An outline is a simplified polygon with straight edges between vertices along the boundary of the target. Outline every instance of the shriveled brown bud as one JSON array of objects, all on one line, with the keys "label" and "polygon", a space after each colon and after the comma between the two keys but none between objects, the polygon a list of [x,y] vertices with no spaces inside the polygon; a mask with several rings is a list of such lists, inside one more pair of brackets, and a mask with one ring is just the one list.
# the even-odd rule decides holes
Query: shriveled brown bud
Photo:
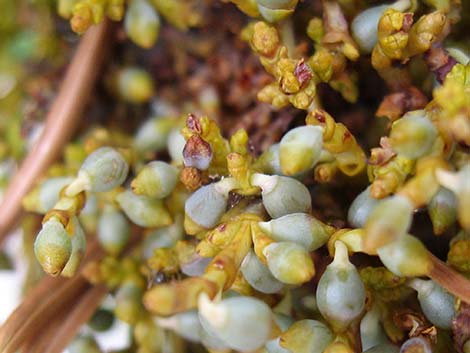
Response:
[{"label": "shriveled brown bud", "polygon": [[200,170],[204,170],[208,168],[213,157],[213,152],[210,144],[197,135],[192,135],[187,141],[183,150],[184,163],[186,167],[192,167],[196,168]]}]

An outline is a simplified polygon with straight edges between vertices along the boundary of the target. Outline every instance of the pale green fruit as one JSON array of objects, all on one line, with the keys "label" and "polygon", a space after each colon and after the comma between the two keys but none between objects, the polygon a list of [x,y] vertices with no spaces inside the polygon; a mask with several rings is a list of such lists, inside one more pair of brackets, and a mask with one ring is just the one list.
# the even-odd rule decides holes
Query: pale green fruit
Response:
[{"label": "pale green fruit", "polygon": [[155,117],[147,120],[140,126],[135,135],[133,141],[134,148],[141,154],[152,152],[156,152],[164,150],[166,147],[170,132],[175,125],[175,119],[160,117]]},{"label": "pale green fruit", "polygon": [[143,291],[137,284],[132,281],[125,281],[119,288],[116,293],[116,299],[115,314],[117,318],[131,325],[135,325],[141,317],[144,312],[144,308],[142,303],[142,299]]},{"label": "pale green fruit", "polygon": [[323,131],[321,127],[308,125],[295,128],[286,133],[282,138],[279,145],[279,151],[280,165],[282,170],[285,175],[291,176],[305,172],[312,169],[318,161],[322,150],[323,140]]},{"label": "pale green fruit", "polygon": [[452,329],[452,321],[456,315],[455,308],[455,299],[453,296],[432,280],[423,280],[415,278],[407,284],[418,292],[418,298],[421,307],[427,319],[434,325],[440,328],[448,330]]},{"label": "pale green fruit", "polygon": [[370,186],[369,186],[355,198],[350,207],[348,213],[348,221],[350,225],[356,228],[362,228],[364,227],[369,216],[379,201],[370,195]]},{"label": "pale green fruit", "polygon": [[157,42],[161,24],[159,14],[151,4],[145,0],[131,0],[125,14],[124,25],[125,30],[130,39],[138,45],[144,48],[150,48]]},{"label": "pale green fruit", "polygon": [[199,297],[198,307],[201,324],[208,333],[217,337],[229,347],[244,352],[253,351],[263,346],[269,338],[272,322],[272,313],[270,308],[263,301],[249,297],[233,297],[217,302],[212,302],[204,292]]},{"label": "pale green fruit", "polygon": [[45,272],[53,276],[59,275],[66,265],[69,260],[72,253],[72,240],[62,224],[57,218],[52,217],[43,224],[41,230],[38,234],[34,244],[34,250],[36,258]]},{"label": "pale green fruit", "polygon": [[155,92],[154,84],[152,78],[148,72],[138,67],[125,67],[116,72],[116,84],[118,93],[121,98],[129,103],[140,104],[147,102],[151,99]]},{"label": "pale green fruit", "polygon": [[281,282],[274,278],[269,269],[260,261],[256,255],[253,250],[250,250],[243,261],[240,269],[243,275],[250,285],[257,290],[263,293],[276,293],[280,291],[284,286]]},{"label": "pale green fruit", "polygon": [[436,127],[433,124],[426,116],[424,110],[415,111],[409,112],[393,123],[390,134],[390,143],[395,151],[400,154],[411,159],[416,159],[429,153],[438,135]]},{"label": "pale green fruit", "polygon": [[297,4],[298,0],[263,0],[256,0],[258,7],[260,13],[266,21],[271,22],[276,22],[280,21],[284,19],[293,13]]},{"label": "pale green fruit", "polygon": [[186,217],[199,226],[208,229],[212,228],[218,223],[221,216],[225,213],[228,199],[228,193],[231,189],[229,177],[216,183],[212,183],[201,187],[197,190],[186,200],[185,209]]},{"label": "pale green fruit", "polygon": [[178,181],[179,172],[177,168],[167,163],[159,161],[152,161],[145,166],[137,175],[131,184],[132,189],[134,193],[155,198],[164,198],[171,194]]},{"label": "pale green fruit", "polygon": [[367,8],[356,16],[351,23],[351,33],[355,41],[358,45],[362,53],[366,54],[370,54],[377,42],[377,29],[379,21],[385,11],[390,8],[403,12],[411,6],[411,1],[407,0],[399,0],[394,3],[379,5]]},{"label": "pale green fruit", "polygon": [[167,148],[170,156],[173,162],[179,165],[182,165],[184,161],[183,154],[184,147],[186,143],[186,141],[184,137],[181,133],[179,129],[173,129],[170,133],[168,137]]},{"label": "pale green fruit", "polygon": [[200,342],[201,340],[199,333],[202,327],[200,323],[199,318],[197,311],[188,311],[171,316],[166,318],[158,317],[154,319],[159,326],[165,328],[170,329],[174,331],[180,336],[190,341],[195,342]]},{"label": "pale green fruit", "polygon": [[349,261],[347,248],[341,241],[335,241],[335,254],[333,262],[327,267],[318,284],[316,294],[317,305],[319,310],[332,326],[342,330],[346,329],[351,323],[361,315],[364,309],[366,297],[365,288],[360,276],[355,266]]},{"label": "pale green fruit", "polygon": [[127,218],[119,210],[112,206],[106,205],[98,220],[97,233],[98,239],[103,248],[109,253],[113,255],[118,255],[126,245],[130,236],[131,230],[130,224]]},{"label": "pale green fruit", "polygon": [[86,239],[85,234],[81,225],[77,217],[73,216],[71,220],[73,225],[72,246],[72,252],[68,262],[60,274],[65,277],[71,277],[75,275],[80,265],[82,259],[85,253],[86,247]]},{"label": "pale green fruit", "polygon": [[375,251],[380,247],[392,242],[406,234],[411,225],[414,206],[406,197],[399,195],[396,195],[380,200],[367,218],[365,225],[366,236],[364,240],[364,247],[370,251]]},{"label": "pale green fruit", "polygon": [[333,340],[333,335],[329,328],[321,322],[314,320],[300,320],[291,325],[288,330],[283,333],[280,337],[280,345],[291,352],[300,353],[322,353]]},{"label": "pale green fruit", "polygon": [[34,212],[44,214],[54,207],[54,205],[58,202],[59,198],[60,191],[66,186],[71,183],[75,179],[72,177],[52,177],[44,181],[40,184],[34,189],[24,198],[22,202],[25,209],[30,212]]},{"label": "pale green fruit", "polygon": [[267,175],[255,173],[252,177],[252,184],[261,188],[263,204],[271,218],[277,218],[290,213],[308,213],[311,209],[311,199],[309,191],[304,184],[293,178],[275,175]]},{"label": "pale green fruit", "polygon": [[120,207],[132,222],[140,226],[149,228],[167,226],[173,222],[172,218],[161,199],[152,199],[148,197],[134,194],[131,190],[127,190],[117,195],[116,200]]},{"label": "pale green fruit", "polygon": [[129,169],[128,163],[118,151],[110,147],[101,147],[92,152],[85,160],[80,168],[77,178],[67,187],[66,192],[67,196],[73,196],[84,190],[96,192],[103,192],[111,190],[121,185],[126,179]]},{"label": "pale green fruit", "polygon": [[428,205],[428,212],[433,225],[433,229],[435,234],[441,234],[445,232],[452,224],[454,224],[457,218],[457,200],[454,194],[449,190],[445,188],[441,187],[437,193],[433,197]]},{"label": "pale green fruit", "polygon": [[288,284],[299,285],[308,281],[314,276],[315,272],[314,264],[305,248],[295,243],[289,242],[279,242],[277,243],[273,243],[264,248],[263,253],[266,256],[268,267],[274,277],[281,282]]},{"label": "pale green fruit", "polygon": [[389,270],[398,276],[405,277],[416,277],[428,274],[433,265],[426,247],[415,237],[407,234],[395,241],[378,249],[377,253],[381,261],[387,268]]},{"label": "pale green fruit", "polygon": [[367,351],[369,349],[379,345],[388,343],[388,339],[383,329],[381,322],[380,311],[377,305],[374,305],[363,317],[360,324],[360,330],[361,342],[363,351]]},{"label": "pale green fruit", "polygon": [[311,251],[315,250],[324,245],[328,240],[330,236],[330,233],[325,225],[314,217],[305,213],[293,213],[265,222],[260,222],[259,224],[260,228],[270,236],[274,241],[287,241],[296,243],[306,248],[306,250]]}]

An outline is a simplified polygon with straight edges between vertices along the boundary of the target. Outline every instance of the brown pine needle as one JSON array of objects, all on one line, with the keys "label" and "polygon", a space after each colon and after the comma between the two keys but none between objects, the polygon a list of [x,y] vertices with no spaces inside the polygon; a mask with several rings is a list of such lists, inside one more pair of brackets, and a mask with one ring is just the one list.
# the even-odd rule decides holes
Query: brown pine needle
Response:
[{"label": "brown pine needle", "polygon": [[89,289],[80,299],[80,300],[69,313],[66,320],[56,332],[52,339],[42,352],[45,353],[62,353],[69,343],[76,335],[81,326],[88,321],[106,294],[108,290],[103,284]]},{"label": "brown pine needle", "polygon": [[29,340],[24,342],[21,351],[24,353],[39,353],[44,351],[53,339],[60,327],[66,319],[69,312],[67,307],[53,320],[39,330],[36,335]]},{"label": "brown pine needle", "polygon": [[107,47],[110,42],[111,26],[106,20],[103,23],[88,30],[82,39],[69,66],[57,96],[47,116],[44,130],[38,141],[24,160],[16,174],[11,178],[11,182],[5,192],[4,197],[0,205],[0,247],[9,232],[15,225],[22,211],[21,201],[33,186],[36,181],[59,156],[64,146],[69,140],[73,134],[80,117],[85,107],[98,75]]},{"label": "brown pine needle", "polygon": [[[23,302],[10,316],[0,329],[0,353],[14,353],[27,342],[40,334],[41,328],[53,321],[55,317],[60,316],[61,312],[73,306],[76,301],[90,286],[86,280],[81,274],[77,274],[76,276],[70,279],[45,277],[29,294],[23,301]],[[95,260],[103,254],[96,240],[89,243],[85,261]]]},{"label": "brown pine needle", "polygon": [[444,288],[449,292],[463,301],[470,304],[470,281],[452,269],[439,259],[430,253],[431,261],[432,259],[433,266],[428,276],[437,283]]},{"label": "brown pine needle", "polygon": [[4,323],[0,329],[0,349],[18,329],[22,322],[25,322],[27,318],[38,305],[42,299],[48,296],[48,294],[53,293],[65,280],[61,278],[46,277],[27,295],[20,306],[9,316],[8,320]]}]

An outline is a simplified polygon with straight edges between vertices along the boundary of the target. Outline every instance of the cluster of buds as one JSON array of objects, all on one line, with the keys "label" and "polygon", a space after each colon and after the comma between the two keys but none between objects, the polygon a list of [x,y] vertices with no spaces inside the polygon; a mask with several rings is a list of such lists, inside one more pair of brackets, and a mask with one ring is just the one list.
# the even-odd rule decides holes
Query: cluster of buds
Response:
[{"label": "cluster of buds", "polygon": [[86,32],[89,27],[100,23],[106,18],[115,21],[120,21],[124,18],[124,26],[127,36],[135,43],[143,48],[150,48],[154,46],[158,38],[161,25],[160,14],[167,21],[180,30],[186,30],[191,27],[198,26],[201,21],[201,14],[197,9],[197,5],[196,1],[174,0],[157,0],[153,1],[145,0],[133,0],[128,2],[127,7],[124,0],[59,0],[57,5],[59,15],[66,19],[70,19],[70,24],[73,31],[79,34]]}]

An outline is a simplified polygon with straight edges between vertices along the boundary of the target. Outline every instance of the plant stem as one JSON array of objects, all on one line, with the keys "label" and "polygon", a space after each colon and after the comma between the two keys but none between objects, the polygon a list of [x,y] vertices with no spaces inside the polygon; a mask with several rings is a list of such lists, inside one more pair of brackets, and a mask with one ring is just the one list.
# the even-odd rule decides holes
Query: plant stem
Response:
[{"label": "plant stem", "polygon": [[44,130],[38,141],[23,161],[21,166],[11,180],[0,205],[0,247],[10,231],[16,224],[22,212],[21,201],[51,164],[60,156],[64,146],[69,140],[73,134],[89,98],[98,76],[102,62],[110,42],[111,26],[106,20],[103,23],[88,30],[82,39],[67,70],[58,94],[47,116]]}]

